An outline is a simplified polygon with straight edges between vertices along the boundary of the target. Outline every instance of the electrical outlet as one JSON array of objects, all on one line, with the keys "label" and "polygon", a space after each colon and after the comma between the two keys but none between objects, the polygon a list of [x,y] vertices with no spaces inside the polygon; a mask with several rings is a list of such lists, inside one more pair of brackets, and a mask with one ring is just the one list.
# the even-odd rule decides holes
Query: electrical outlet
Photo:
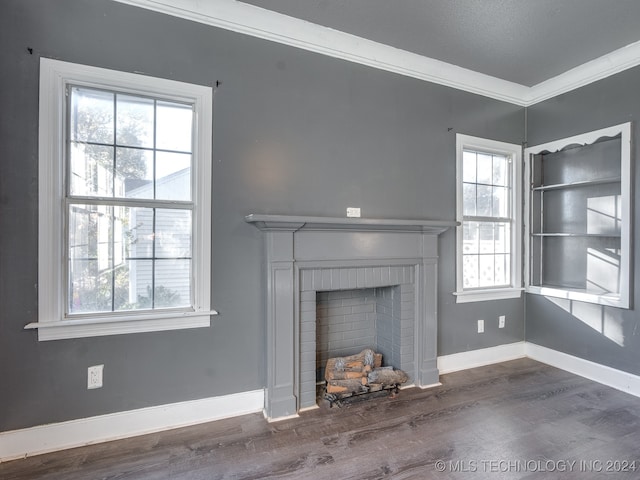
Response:
[{"label": "electrical outlet", "polygon": [[478,320],[477,324],[478,326],[478,333],[484,333],[484,320]]},{"label": "electrical outlet", "polygon": [[499,328],[503,328],[505,327],[505,323],[506,319],[505,315],[500,315],[498,321],[499,319]]},{"label": "electrical outlet", "polygon": [[93,389],[102,388],[103,384],[103,373],[104,365],[97,365],[88,367],[87,389]]},{"label": "electrical outlet", "polygon": [[360,207],[347,207],[347,217],[355,217],[359,218],[361,215],[361,211]]}]

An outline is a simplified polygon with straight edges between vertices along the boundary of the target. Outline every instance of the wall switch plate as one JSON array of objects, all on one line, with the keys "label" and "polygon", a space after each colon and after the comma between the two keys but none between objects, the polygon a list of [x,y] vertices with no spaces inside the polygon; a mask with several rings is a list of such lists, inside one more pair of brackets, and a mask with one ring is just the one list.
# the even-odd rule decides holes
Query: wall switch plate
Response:
[{"label": "wall switch plate", "polygon": [[477,324],[478,326],[478,333],[484,333],[484,320],[478,320]]},{"label": "wall switch plate", "polygon": [[347,207],[347,217],[358,217],[358,219],[361,215],[361,211],[360,207]]},{"label": "wall switch plate", "polygon": [[503,328],[505,327],[505,323],[506,319],[505,315],[500,315],[498,321],[499,319],[499,328]]},{"label": "wall switch plate", "polygon": [[93,389],[102,388],[103,384],[103,373],[104,365],[97,365],[88,367],[87,389]]}]

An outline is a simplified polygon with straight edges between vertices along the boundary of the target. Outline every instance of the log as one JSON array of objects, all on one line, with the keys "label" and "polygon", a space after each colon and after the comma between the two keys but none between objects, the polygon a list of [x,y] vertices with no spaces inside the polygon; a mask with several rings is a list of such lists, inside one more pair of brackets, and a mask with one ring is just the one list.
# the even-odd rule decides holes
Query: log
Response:
[{"label": "log", "polygon": [[329,381],[332,380],[360,379],[367,376],[367,372],[361,370],[357,371],[341,371],[325,369],[325,380]]},{"label": "log", "polygon": [[408,375],[404,371],[393,369],[393,367],[382,367],[380,368],[376,368],[368,374],[368,380],[370,384],[374,384],[393,385],[405,383],[408,379]]},{"label": "log", "polygon": [[366,376],[368,372],[365,368],[365,365],[359,361],[351,361],[344,365],[340,358],[332,358],[327,361],[325,371],[325,380],[359,379],[363,376]]},{"label": "log", "polygon": [[332,380],[328,381],[326,388],[327,393],[357,393],[366,391],[366,387],[363,387],[362,380],[358,379],[350,379],[348,380]]},{"label": "log", "polygon": [[365,349],[357,354],[349,356],[343,357],[338,357],[336,358],[339,368],[342,361],[345,366],[351,362],[361,362],[366,365],[366,364],[373,365],[375,361],[375,352],[370,349]]},{"label": "log", "polygon": [[375,353],[374,356],[374,363],[373,367],[376,368],[380,368],[382,365],[382,354],[378,353]]}]

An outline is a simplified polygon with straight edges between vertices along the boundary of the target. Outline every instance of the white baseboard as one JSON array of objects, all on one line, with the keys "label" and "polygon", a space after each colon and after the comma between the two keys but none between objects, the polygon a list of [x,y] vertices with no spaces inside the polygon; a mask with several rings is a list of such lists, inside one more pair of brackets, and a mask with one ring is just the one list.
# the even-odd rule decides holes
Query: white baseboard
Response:
[{"label": "white baseboard", "polygon": [[526,341],[526,356],[532,359],[555,367],[627,393],[640,398],[640,376],[635,375],[603,365],[532,343]]},{"label": "white baseboard", "polygon": [[[0,462],[72,448],[208,422],[225,418],[264,411],[264,389],[253,391],[116,413],[0,433]],[[555,367],[636,396],[640,398],[640,376],[635,375],[528,342],[518,342],[438,357],[437,363],[440,374],[444,374],[526,357]]]},{"label": "white baseboard", "polygon": [[0,462],[71,448],[120,439],[218,420],[224,418],[263,411],[264,405],[264,389],[184,402],[116,413],[0,433]]},{"label": "white baseboard", "polygon": [[437,358],[437,365],[440,374],[444,374],[492,364],[516,359],[525,357],[525,342],[514,343],[453,354],[441,356]]}]

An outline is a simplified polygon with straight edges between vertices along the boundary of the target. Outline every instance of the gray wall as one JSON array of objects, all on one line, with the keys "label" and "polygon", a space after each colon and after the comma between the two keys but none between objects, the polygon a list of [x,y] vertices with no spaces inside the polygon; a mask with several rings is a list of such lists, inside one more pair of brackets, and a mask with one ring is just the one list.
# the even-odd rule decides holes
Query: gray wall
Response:
[{"label": "gray wall", "polygon": [[[519,143],[523,141],[523,108],[331,58],[103,0],[4,0],[0,6],[0,93],[3,107],[0,122],[0,374],[3,384],[0,400],[0,431],[144,407],[257,389],[264,386],[264,330],[260,231],[242,221],[248,212],[344,216],[346,206],[360,206],[365,217],[429,218],[453,220],[455,216],[455,132]],[[23,325],[37,320],[37,194],[38,77],[40,56],[213,86],[221,80],[214,99],[213,269],[212,304],[220,313],[209,329],[203,329],[45,342],[38,342],[36,332],[23,330]],[[441,236],[439,349],[440,355],[523,340],[523,301],[487,302],[459,306],[454,304],[454,233]],[[95,364],[105,364],[103,389],[86,390],[86,368]],[[497,315],[507,314],[507,329],[497,331]],[[477,318],[487,320],[487,333],[475,333]]]},{"label": "gray wall", "polygon": [[[526,295],[526,340],[531,342],[638,375],[640,371],[640,319],[635,308],[623,309],[595,306],[574,301],[570,308],[560,307],[550,299],[537,295]],[[632,139],[636,145],[632,150],[633,188],[635,192],[635,212],[638,212],[639,175],[637,142],[640,137],[640,95],[637,90],[640,83],[640,67],[632,69],[528,108],[528,145],[534,145],[626,122],[633,121]],[[640,255],[636,254],[632,256],[631,270],[634,286],[631,290],[631,298],[638,299],[640,284]],[[640,238],[637,227],[637,216],[632,213],[632,219],[636,224],[633,230],[633,250],[637,252],[640,246]]]}]

